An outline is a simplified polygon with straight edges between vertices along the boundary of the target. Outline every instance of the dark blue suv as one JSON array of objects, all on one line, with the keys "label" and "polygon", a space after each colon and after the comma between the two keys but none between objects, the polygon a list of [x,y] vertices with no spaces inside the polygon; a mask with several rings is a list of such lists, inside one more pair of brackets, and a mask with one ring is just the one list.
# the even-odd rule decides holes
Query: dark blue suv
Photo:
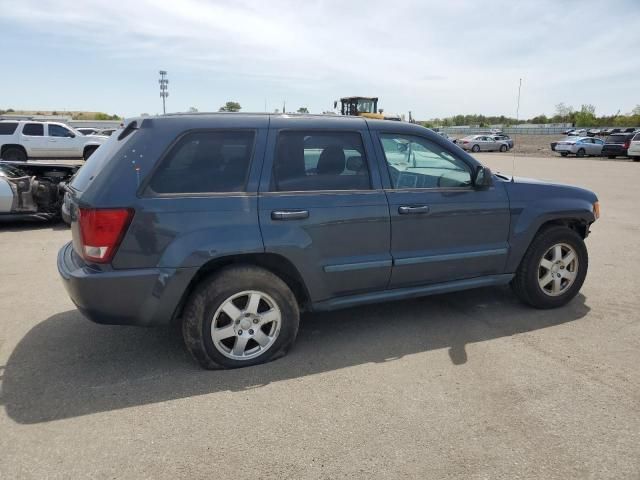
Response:
[{"label": "dark blue suv", "polygon": [[98,323],[150,326],[180,322],[187,348],[204,368],[239,367],[268,361],[284,354],[296,338],[300,311],[323,310],[508,283],[522,300],[538,309],[562,306],[576,295],[586,277],[588,258],[584,240],[600,211],[595,193],[578,188],[496,175],[455,145],[427,129],[411,124],[353,117],[250,114],[196,114],[132,119],[95,152],[72,181],[68,201],[73,241],[60,250],[57,266],[72,300],[87,317]]}]

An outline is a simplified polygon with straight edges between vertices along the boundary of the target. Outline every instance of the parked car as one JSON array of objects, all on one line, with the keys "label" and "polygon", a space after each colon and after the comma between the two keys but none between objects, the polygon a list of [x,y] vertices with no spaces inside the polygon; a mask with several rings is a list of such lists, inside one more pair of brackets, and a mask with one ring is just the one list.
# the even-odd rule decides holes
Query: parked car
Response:
[{"label": "parked car", "polygon": [[629,127],[622,130],[622,133],[635,133],[638,129],[639,128],[633,127]]},{"label": "parked car", "polygon": [[628,149],[630,146],[631,140],[635,135],[632,133],[617,133],[608,136],[602,150],[602,156],[606,156],[610,159],[616,158],[618,156],[628,156]]},{"label": "parked car", "polygon": [[607,136],[610,135],[617,133],[621,133],[621,129],[619,128],[606,128],[608,129],[604,129],[602,133]]},{"label": "parked car", "polygon": [[[580,188],[496,175],[471,156],[428,129],[413,124],[355,117],[236,114],[181,115],[135,118],[101,147],[77,173],[69,186],[72,241],[60,249],[57,266],[68,293],[81,312],[98,323],[152,326],[179,322],[188,351],[205,368],[240,367],[265,362],[285,354],[297,335],[300,311],[320,311],[485,286],[511,284],[518,297],[536,308],[553,308],[566,304],[579,292],[587,273],[587,251],[584,240],[600,212],[596,194]],[[132,168],[131,151],[141,152]]]},{"label": "parked car", "polygon": [[575,128],[573,127],[566,129],[562,132],[563,135],[567,135],[571,132],[575,130]]},{"label": "parked car", "polygon": [[471,135],[459,140],[455,143],[464,150],[468,150],[473,152],[486,151],[499,151],[504,152],[509,149],[509,144],[505,141],[496,140],[493,136],[487,135]]},{"label": "parked car", "polygon": [[60,216],[64,188],[66,183],[78,169],[79,165],[69,165],[0,161],[0,220],[30,218],[49,220]]},{"label": "parked car", "polygon": [[70,128],[62,123],[25,121],[0,121],[0,159],[15,161],[24,161],[35,158],[81,158],[88,159],[99,146],[106,141],[107,137],[99,136],[85,136],[75,132]]},{"label": "parked car", "polygon": [[509,149],[512,149],[514,145],[514,142],[512,138],[507,135],[501,134],[499,135],[493,135],[493,138],[497,141],[503,141],[507,143]]},{"label": "parked car", "polygon": [[587,136],[587,130],[585,129],[577,129],[568,133],[567,136],[575,136],[582,137]]},{"label": "parked car", "polygon": [[628,150],[628,155],[636,162],[640,161],[640,130],[632,137]]},{"label": "parked car", "polygon": [[449,141],[454,142],[455,139],[452,137],[451,137],[446,133],[442,131],[438,131],[440,132],[435,132],[443,138]]},{"label": "parked car", "polygon": [[580,137],[576,138],[570,137],[566,139],[556,142],[555,149],[552,146],[552,150],[559,152],[562,156],[566,156],[569,154],[574,154],[579,157],[588,156],[600,156],[605,142],[602,139],[589,137]]},{"label": "parked car", "polygon": [[600,135],[602,132],[601,130],[596,128],[592,128],[587,131],[587,136],[593,137],[596,136]]},{"label": "parked car", "polygon": [[117,129],[115,128],[106,128],[102,129],[100,129],[94,133],[96,134],[94,135],[111,136]]},{"label": "parked car", "polygon": [[99,129],[85,127],[81,127],[79,128],[75,128],[75,131],[79,132],[83,135],[92,135],[97,133]]}]

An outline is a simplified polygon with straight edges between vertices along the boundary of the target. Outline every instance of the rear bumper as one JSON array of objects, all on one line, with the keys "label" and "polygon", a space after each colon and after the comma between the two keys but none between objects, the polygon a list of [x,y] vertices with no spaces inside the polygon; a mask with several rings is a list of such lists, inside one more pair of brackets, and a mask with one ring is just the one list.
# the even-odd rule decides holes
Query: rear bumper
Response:
[{"label": "rear bumper", "polygon": [[72,301],[83,314],[92,321],[102,324],[152,326],[169,324],[197,268],[178,269],[164,268],[154,268],[101,271],[91,268],[74,254],[72,244],[68,243],[62,247],[58,254],[57,266],[64,285]]},{"label": "rear bumper", "polygon": [[628,153],[626,148],[620,147],[614,147],[606,145],[605,145],[602,150],[601,155],[604,156],[627,156]]}]

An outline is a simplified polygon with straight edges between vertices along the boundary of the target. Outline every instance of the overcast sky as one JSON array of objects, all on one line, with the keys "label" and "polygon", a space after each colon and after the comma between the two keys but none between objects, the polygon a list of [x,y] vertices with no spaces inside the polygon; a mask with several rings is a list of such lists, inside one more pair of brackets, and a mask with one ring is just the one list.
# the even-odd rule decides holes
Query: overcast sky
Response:
[{"label": "overcast sky", "polygon": [[167,111],[184,111],[193,106],[202,111],[215,111],[227,100],[239,101],[245,111],[273,110],[286,101],[288,111],[305,105],[314,114],[332,108],[333,100],[346,95],[380,96],[379,106],[392,114],[412,111],[419,120],[462,113],[477,113],[515,116],[518,79],[523,78],[521,118],[552,112],[559,101],[579,108],[581,103],[593,103],[599,115],[630,111],[640,100],[640,0],[584,1],[376,1],[372,0],[294,1],[99,0],[0,0],[0,29],[2,41],[2,73],[0,77],[0,108],[98,110],[127,116],[161,112],[157,70],[168,69],[170,82]]}]

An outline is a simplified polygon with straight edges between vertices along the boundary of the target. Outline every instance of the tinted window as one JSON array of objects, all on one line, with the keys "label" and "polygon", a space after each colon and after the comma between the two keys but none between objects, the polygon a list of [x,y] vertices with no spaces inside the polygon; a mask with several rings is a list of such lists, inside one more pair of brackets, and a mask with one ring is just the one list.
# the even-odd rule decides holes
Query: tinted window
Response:
[{"label": "tinted window", "polygon": [[24,134],[22,135],[35,136],[42,136],[44,135],[44,131],[43,124],[37,123],[29,123],[24,125],[22,133]]},{"label": "tinted window", "polygon": [[55,137],[69,137],[71,136],[71,132],[67,129],[58,125],[49,124],[48,127],[48,136]]},{"label": "tinted window", "polygon": [[249,131],[223,132],[208,132],[192,132],[181,138],[164,159],[151,180],[147,189],[148,193],[170,194],[181,193],[233,192],[244,191],[253,149],[254,133]]},{"label": "tinted window", "polygon": [[640,133],[639,133],[635,135],[632,140],[635,141],[640,141]]},{"label": "tinted window", "polygon": [[0,135],[10,135],[14,133],[17,127],[18,123],[16,122],[0,122]]},{"label": "tinted window", "polygon": [[370,189],[370,181],[364,149],[360,134],[355,132],[284,131],[279,134],[274,158],[273,189],[280,191],[358,190]]},{"label": "tinted window", "polygon": [[387,162],[393,188],[441,188],[466,187],[471,185],[471,177],[470,168],[462,161],[440,146],[426,139],[419,137],[394,134],[382,134],[380,136]]},{"label": "tinted window", "polygon": [[610,135],[607,139],[607,143],[614,144],[624,144],[627,138],[627,135]]}]

